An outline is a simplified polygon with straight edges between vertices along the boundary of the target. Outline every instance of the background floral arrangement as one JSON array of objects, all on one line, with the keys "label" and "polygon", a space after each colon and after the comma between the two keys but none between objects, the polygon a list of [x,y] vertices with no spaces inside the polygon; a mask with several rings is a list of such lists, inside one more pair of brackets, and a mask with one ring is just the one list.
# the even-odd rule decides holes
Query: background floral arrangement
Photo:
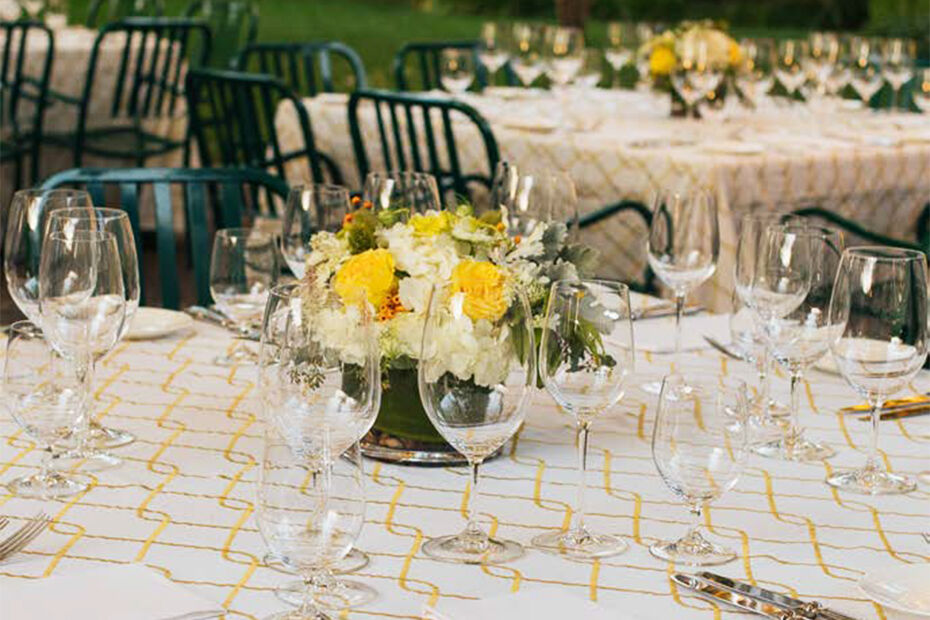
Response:
[{"label": "background floral arrangement", "polygon": [[683,46],[693,41],[703,41],[706,45],[709,63],[719,69],[735,68],[741,60],[741,53],[738,43],[727,34],[723,28],[710,21],[691,22],[687,21],[681,23],[677,28],[667,31],[643,44],[638,53],[641,57],[649,59],[650,74],[654,77],[666,77],[677,67]]}]

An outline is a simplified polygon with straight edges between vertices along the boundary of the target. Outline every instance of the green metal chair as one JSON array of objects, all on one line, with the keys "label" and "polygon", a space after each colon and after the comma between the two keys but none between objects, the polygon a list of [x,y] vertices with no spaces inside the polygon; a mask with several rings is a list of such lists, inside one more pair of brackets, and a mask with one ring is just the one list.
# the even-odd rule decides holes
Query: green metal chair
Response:
[{"label": "green metal chair", "polygon": [[257,4],[251,0],[193,0],[187,7],[184,13],[185,17],[203,19],[210,28],[213,36],[213,44],[209,59],[209,66],[220,68],[233,68],[235,60],[240,51],[257,39],[259,19]]},{"label": "green metal chair", "polygon": [[884,245],[922,251],[926,253],[930,252],[930,246],[927,241],[930,237],[930,203],[927,203],[917,222],[916,242],[891,237],[871,231],[855,221],[844,217],[830,210],[815,206],[807,207],[794,210],[792,215],[804,218],[815,219],[836,227],[853,236],[871,244]]},{"label": "green metal chair", "polygon": [[[73,145],[75,167],[80,166],[86,154],[131,161],[141,168],[148,158],[167,153],[185,146],[187,139],[171,139],[148,130],[145,125],[160,120],[173,121],[182,110],[183,86],[182,81],[186,64],[203,64],[209,52],[211,39],[210,31],[202,21],[183,18],[129,18],[107,24],[100,29],[91,52],[83,93],[79,99],[53,92],[52,97],[78,107],[77,127],[73,136],[52,136],[49,141]],[[100,69],[100,49],[105,46],[118,46],[120,61],[108,111],[108,123],[90,128],[89,109],[97,89],[95,79]],[[191,58],[192,45],[199,51]]]},{"label": "green metal chair", "polygon": [[[360,104],[373,105],[379,138],[378,143],[385,170],[427,172],[435,176],[442,196],[450,191],[471,198],[470,184],[477,183],[490,188],[499,157],[498,145],[487,121],[472,107],[460,102],[448,99],[438,99],[416,94],[384,91],[357,91],[350,97],[348,109],[350,132],[361,180],[371,169],[364,136],[360,124]],[[488,173],[466,173],[462,168],[454,135],[466,125],[462,121],[470,123],[479,133],[487,157]]]},{"label": "green metal chair", "polygon": [[[268,75],[206,69],[188,72],[186,90],[192,138],[196,140],[202,166],[247,167],[270,170],[285,179],[285,165],[292,160],[306,158],[311,178],[316,182],[342,183],[342,176],[337,166],[327,157],[316,150],[309,114],[298,96],[278,79]],[[295,108],[302,135],[303,145],[295,150],[284,151],[275,127],[275,116],[280,104],[287,102]]]},{"label": "green metal chair", "polygon": [[161,17],[164,13],[164,5],[163,0],[91,0],[85,25],[90,28],[95,28],[102,23],[115,21],[129,17]]},{"label": "green metal chair", "polygon": [[[631,212],[641,217],[647,230],[651,227],[652,219],[652,211],[641,202],[630,200],[622,200],[586,214],[579,218],[579,228],[583,230],[591,227],[609,218],[616,217],[624,213]],[[631,290],[646,294],[655,295],[659,293],[655,275],[646,262],[642,280],[638,282],[633,282],[629,284]]]},{"label": "green metal chair", "polygon": [[[254,43],[247,46],[239,55],[236,64],[237,70],[256,72],[273,75],[281,80],[290,88],[301,96],[311,97],[323,92],[350,91],[367,88],[367,76],[361,59],[352,48],[342,43],[333,41],[303,43]],[[336,64],[343,65],[343,71],[336,73],[333,68]]]},{"label": "green metal chair", "polygon": [[[445,90],[442,86],[440,78],[440,58],[442,51],[450,49],[465,51],[470,51],[474,57],[474,64],[476,68],[476,84],[479,89],[483,89],[487,81],[487,73],[477,56],[479,45],[478,41],[437,41],[433,42],[419,42],[406,44],[397,53],[393,61],[393,70],[398,91],[425,91],[438,89]],[[416,73],[416,80],[412,79],[409,73]]]},{"label": "green metal chair", "polygon": [[[162,307],[179,309],[181,298],[180,280],[188,276],[187,267],[179,265],[177,240],[174,224],[175,211],[183,210],[186,224],[186,239],[192,263],[196,295],[199,305],[212,304],[209,286],[209,274],[212,239],[209,220],[213,220],[215,228],[239,227],[256,210],[251,198],[257,186],[285,200],[290,189],[285,182],[260,170],[242,169],[168,169],[164,168],[110,169],[85,168],[64,171],[47,179],[42,187],[51,189],[64,186],[85,187],[92,197],[94,204],[104,205],[107,187],[116,187],[119,195],[118,206],[128,213],[134,233],[141,270],[143,266],[143,235],[140,229],[140,197],[148,186],[153,194],[156,226],[154,245],[157,255]],[[142,272],[142,302],[150,304],[152,300],[146,289],[146,277]],[[183,204],[175,205],[174,196],[183,194]],[[184,192],[174,192],[179,185]]]},{"label": "green metal chair", "polygon": [[[38,179],[44,114],[48,103],[48,88],[51,68],[54,56],[54,34],[42,23],[31,21],[0,22],[0,32],[3,38],[0,54],[0,154],[0,163],[12,162],[16,187],[34,184]],[[28,53],[37,53],[40,48],[34,41],[39,37],[45,56],[37,74],[29,74],[26,70],[27,43],[32,42]],[[28,176],[24,174],[26,169],[23,161],[29,159]]]}]

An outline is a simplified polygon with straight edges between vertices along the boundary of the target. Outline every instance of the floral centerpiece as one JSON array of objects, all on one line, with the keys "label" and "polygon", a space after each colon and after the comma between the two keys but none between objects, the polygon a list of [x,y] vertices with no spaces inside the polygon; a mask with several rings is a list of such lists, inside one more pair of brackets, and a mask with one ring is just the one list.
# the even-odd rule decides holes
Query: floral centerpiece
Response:
[{"label": "floral centerpiece", "polygon": [[313,236],[307,262],[304,305],[313,305],[320,289],[343,300],[335,307],[327,306],[314,312],[319,328],[331,341],[326,344],[351,355],[354,335],[346,313],[358,312],[358,300],[364,299],[376,313],[382,370],[382,400],[374,431],[396,448],[442,450],[446,445],[423,411],[417,388],[417,368],[425,317],[433,285],[447,286],[460,297],[464,320],[441,343],[449,350],[440,353],[453,364],[449,370],[462,377],[472,377],[476,383],[493,383],[501,352],[481,326],[499,320],[511,306],[514,287],[521,287],[527,296],[535,321],[542,315],[550,283],[556,279],[590,277],[596,260],[595,250],[569,242],[566,225],[560,222],[539,225],[524,238],[508,236],[505,214],[495,211],[476,216],[471,206],[463,205],[454,210],[416,214],[401,206],[377,210],[367,202],[346,216],[339,232],[320,232]]}]

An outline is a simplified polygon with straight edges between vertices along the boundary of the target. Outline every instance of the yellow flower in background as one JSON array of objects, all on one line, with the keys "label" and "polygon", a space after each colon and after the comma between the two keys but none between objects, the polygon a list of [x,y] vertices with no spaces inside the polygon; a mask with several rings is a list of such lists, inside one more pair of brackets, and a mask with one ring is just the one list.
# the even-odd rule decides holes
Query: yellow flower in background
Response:
[{"label": "yellow flower in background", "polygon": [[450,215],[444,211],[443,213],[431,215],[415,215],[410,218],[409,222],[417,236],[434,236],[451,230]]},{"label": "yellow flower in background", "polygon": [[742,53],[739,44],[731,40],[728,47],[728,55],[729,65],[733,67],[737,67],[742,61]]},{"label": "yellow flower in background", "polygon": [[372,249],[351,257],[339,268],[333,280],[333,287],[345,304],[354,304],[359,302],[362,294],[376,308],[380,308],[396,287],[395,266],[393,257],[387,249]]},{"label": "yellow flower in background", "polygon": [[464,293],[464,299],[463,310],[468,317],[475,321],[483,319],[493,322],[501,318],[507,310],[508,304],[505,295],[505,275],[503,271],[491,263],[482,261],[464,260],[453,269],[451,290],[451,294]]},{"label": "yellow flower in background", "polygon": [[669,47],[658,45],[652,51],[649,60],[650,74],[660,76],[669,75],[674,68],[677,61],[674,53]]}]

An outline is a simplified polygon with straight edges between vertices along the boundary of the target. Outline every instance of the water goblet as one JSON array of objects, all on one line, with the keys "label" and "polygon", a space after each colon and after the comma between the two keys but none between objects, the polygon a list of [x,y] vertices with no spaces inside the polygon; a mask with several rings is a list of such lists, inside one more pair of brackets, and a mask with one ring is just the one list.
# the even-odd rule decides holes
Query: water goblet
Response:
[{"label": "water goblet", "polygon": [[340,186],[324,184],[311,184],[293,187],[289,192],[282,225],[281,252],[288,266],[297,278],[303,278],[306,271],[306,259],[311,251],[311,238],[318,231],[338,232],[343,224],[346,215],[352,211],[350,196],[347,189]]},{"label": "water goblet", "polygon": [[803,66],[803,59],[807,57],[809,48],[806,41],[794,40],[779,41],[777,59],[775,70],[775,75],[786,91],[788,97],[793,97],[807,80],[807,73]]},{"label": "water goblet", "polygon": [[[506,276],[499,272],[497,293],[465,279],[454,274],[448,287],[433,286],[423,329],[422,345],[418,365],[418,390],[427,416],[444,439],[467,459],[470,470],[466,529],[460,533],[430,539],[422,547],[423,553],[434,559],[463,563],[504,563],[521,557],[524,552],[522,545],[512,541],[488,535],[478,522],[479,466],[513,436],[524,420],[528,400],[536,381],[536,371],[533,321],[529,303],[521,290],[513,287],[510,299],[504,289]],[[483,269],[493,277],[494,266],[488,263],[464,263],[471,270]]]},{"label": "water goblet", "polygon": [[769,39],[743,39],[740,43],[741,59],[735,78],[736,85],[740,92],[751,107],[757,108],[763,98],[767,96],[774,84],[774,76],[773,71],[776,60],[774,42]]},{"label": "water goblet", "polygon": [[865,38],[860,38],[853,42],[851,50],[851,59],[850,66],[851,78],[850,83],[867,108],[870,104],[871,100],[882,87],[883,83],[880,67],[880,60],[877,50],[877,44]]},{"label": "water goblet", "polygon": [[535,547],[573,559],[588,560],[612,556],[623,552],[628,546],[621,537],[590,530],[585,522],[585,504],[587,468],[587,450],[590,430],[594,420],[622,399],[628,378],[634,367],[634,351],[629,288],[622,283],[603,280],[561,281],[553,282],[549,293],[539,352],[540,375],[549,393],[561,409],[576,419],[579,478],[576,503],[570,528],[536,536],[532,542]]},{"label": "water goblet", "polygon": [[543,52],[542,30],[537,26],[526,23],[515,23],[512,29],[512,47],[510,55],[511,68],[522,85],[528,88],[542,75],[544,70],[542,50]]},{"label": "water goblet", "polygon": [[525,171],[518,176],[516,187],[510,203],[506,205],[506,214],[509,233],[525,238],[535,233],[542,234],[541,228],[555,221],[563,222],[566,226],[570,237],[576,237],[578,233],[578,201],[574,183],[567,173],[554,170]]},{"label": "water goblet", "polygon": [[867,495],[908,493],[916,488],[914,479],[887,471],[879,458],[878,447],[881,406],[885,399],[906,386],[920,370],[927,358],[928,340],[927,261],[923,252],[882,246],[848,248],[842,256],[829,308],[830,321],[839,326],[838,336],[831,344],[831,350],[840,373],[846,381],[871,406],[871,435],[865,465],[859,469],[836,472],[826,479],[828,484],[841,490]]},{"label": "water goblet", "polygon": [[439,61],[439,77],[443,89],[455,95],[460,95],[468,91],[475,79],[475,51],[468,49],[447,48],[440,51]]},{"label": "water goblet", "polygon": [[546,73],[555,88],[563,88],[572,82],[581,70],[583,63],[584,38],[582,29],[559,26],[551,26],[544,29],[544,57]]},{"label": "water goblet", "polygon": [[681,46],[679,62],[672,72],[671,79],[673,87],[686,105],[686,115],[696,115],[696,105],[700,102],[710,93],[716,89],[723,77],[723,73],[709,61],[707,42],[692,38],[684,39]]},{"label": "water goblet", "polygon": [[[211,294],[219,310],[241,329],[246,329],[261,318],[270,291],[276,283],[278,268],[276,243],[273,235],[259,230],[246,228],[218,229],[214,238],[209,274]],[[257,354],[250,348],[238,342],[228,353],[213,360],[217,365],[228,366],[257,361]]]},{"label": "water goblet", "polygon": [[723,564],[737,558],[734,551],[708,540],[702,532],[702,512],[705,506],[735,486],[748,458],[748,391],[743,381],[714,377],[697,377],[690,375],[687,380],[677,373],[665,377],[659,400],[652,438],[653,460],[663,480],[672,492],[686,503],[694,518],[693,525],[684,536],[674,541],[658,541],[648,548],[655,557],[675,563],[696,566]]},{"label": "water goblet", "polygon": [[635,23],[623,21],[625,22],[609,22],[607,28],[607,37],[608,41],[603,54],[614,74],[619,73],[621,69],[633,61],[640,42],[637,38]]},{"label": "water goblet", "polygon": [[913,41],[897,38],[892,38],[884,41],[882,49],[882,56],[881,73],[892,89],[891,110],[899,108],[901,88],[914,76],[914,64]]},{"label": "water goblet", "polygon": [[442,204],[436,178],[430,174],[421,172],[369,172],[365,179],[362,198],[364,204],[371,203],[374,210],[407,209],[411,214],[442,210]]},{"label": "water goblet", "polygon": [[87,489],[86,483],[53,467],[53,463],[62,455],[57,446],[61,440],[69,435],[85,412],[87,392],[71,366],[48,345],[39,327],[28,321],[19,321],[9,327],[3,378],[4,405],[10,415],[25,432],[39,444],[44,453],[39,473],[13,480],[6,485],[14,494],[23,497],[49,499],[72,495]]},{"label": "water goblet", "polygon": [[507,62],[509,57],[507,51],[508,43],[505,39],[508,30],[500,24],[491,21],[482,23],[479,39],[480,45],[477,57],[487,72],[487,80],[489,85],[495,84],[495,79],[498,72]]}]

